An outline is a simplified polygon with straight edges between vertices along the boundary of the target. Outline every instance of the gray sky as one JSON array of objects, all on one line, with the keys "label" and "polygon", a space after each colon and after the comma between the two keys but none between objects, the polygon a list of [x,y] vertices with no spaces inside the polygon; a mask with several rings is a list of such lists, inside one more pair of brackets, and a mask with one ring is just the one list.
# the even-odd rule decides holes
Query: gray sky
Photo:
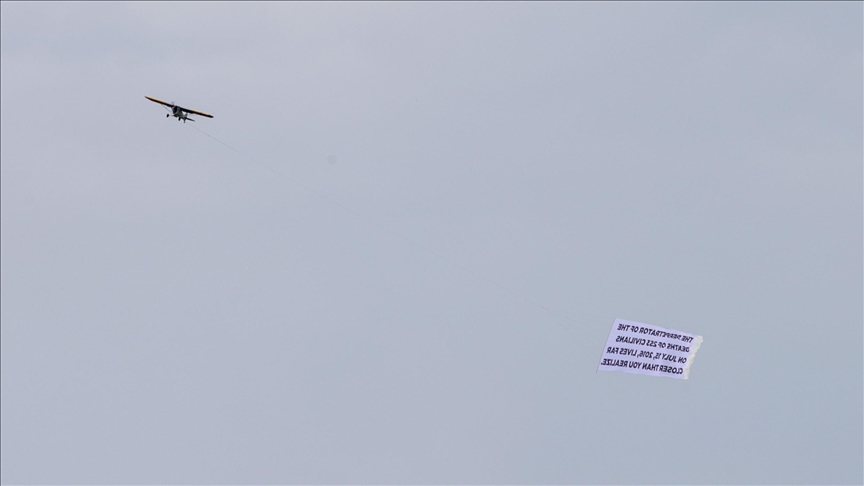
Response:
[{"label": "gray sky", "polygon": [[[858,483],[864,481],[862,422],[862,233],[862,3],[679,4],[533,3],[313,3],[51,4],[2,3],[2,364],[2,483]],[[688,381],[595,371],[610,326],[617,316],[705,336]],[[183,126],[144,94],[215,114]],[[228,144],[246,158],[207,137],[193,126]]]}]

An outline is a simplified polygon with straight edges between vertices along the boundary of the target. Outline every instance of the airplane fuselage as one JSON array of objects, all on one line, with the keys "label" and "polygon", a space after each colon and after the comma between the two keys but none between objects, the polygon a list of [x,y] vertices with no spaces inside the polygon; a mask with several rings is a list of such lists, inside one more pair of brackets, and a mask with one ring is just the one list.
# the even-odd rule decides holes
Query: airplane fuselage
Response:
[{"label": "airplane fuselage", "polygon": [[195,121],[189,117],[185,110],[175,105],[171,107],[172,112],[171,116],[177,117],[178,121],[183,120],[185,124],[185,120]]}]

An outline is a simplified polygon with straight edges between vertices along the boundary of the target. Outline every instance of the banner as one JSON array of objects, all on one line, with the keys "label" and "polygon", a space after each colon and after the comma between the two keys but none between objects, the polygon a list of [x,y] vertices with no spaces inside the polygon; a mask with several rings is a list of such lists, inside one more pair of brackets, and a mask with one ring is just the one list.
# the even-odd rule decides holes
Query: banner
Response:
[{"label": "banner", "polygon": [[687,379],[694,357],[704,339],[700,336],[648,324],[620,319],[616,319],[613,324],[600,363],[598,370],[615,371],[683,379]]}]

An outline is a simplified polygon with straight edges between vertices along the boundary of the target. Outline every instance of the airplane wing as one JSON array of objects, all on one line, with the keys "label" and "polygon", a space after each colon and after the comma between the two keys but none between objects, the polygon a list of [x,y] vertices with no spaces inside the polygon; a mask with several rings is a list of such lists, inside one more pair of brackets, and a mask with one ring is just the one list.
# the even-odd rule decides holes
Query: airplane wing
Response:
[{"label": "airplane wing", "polygon": [[173,105],[164,101],[154,98],[150,97],[145,95],[145,98],[154,102],[170,107],[174,106]]},{"label": "airplane wing", "polygon": [[213,116],[209,114],[191,109],[181,108],[183,111],[194,114],[210,118],[213,118]]}]

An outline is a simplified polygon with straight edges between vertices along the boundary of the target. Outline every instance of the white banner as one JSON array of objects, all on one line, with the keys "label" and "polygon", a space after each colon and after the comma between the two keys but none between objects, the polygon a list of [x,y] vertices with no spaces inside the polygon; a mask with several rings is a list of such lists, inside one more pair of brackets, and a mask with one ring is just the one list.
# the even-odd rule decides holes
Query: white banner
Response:
[{"label": "white banner", "polygon": [[613,324],[600,363],[598,370],[615,371],[683,379],[687,379],[694,358],[703,340],[700,336],[648,324],[620,319],[616,319]]}]

